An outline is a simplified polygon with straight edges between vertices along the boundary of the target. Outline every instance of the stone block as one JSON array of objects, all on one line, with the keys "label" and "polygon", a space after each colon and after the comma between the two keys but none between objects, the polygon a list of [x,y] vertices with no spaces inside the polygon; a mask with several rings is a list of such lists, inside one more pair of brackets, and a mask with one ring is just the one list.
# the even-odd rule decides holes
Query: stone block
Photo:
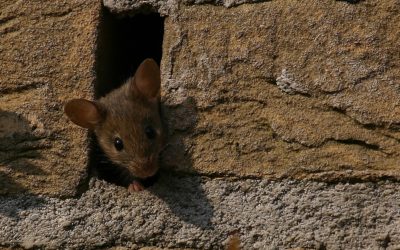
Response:
[{"label": "stone block", "polygon": [[8,194],[26,192],[56,196],[70,196],[76,194],[81,183],[85,179],[88,156],[86,132],[73,126],[63,114],[63,105],[66,100],[79,96],[89,98],[93,96],[96,37],[101,2],[73,0],[71,1],[0,1],[0,160],[0,194]]},{"label": "stone block", "polygon": [[400,148],[400,37],[400,6],[397,1],[362,1],[356,4],[339,1],[296,1],[286,0],[239,6],[234,8],[207,5],[195,6],[181,5],[166,17],[162,66],[163,93],[170,134],[170,144],[164,155],[165,164],[177,170],[216,176],[234,175],[270,178],[291,178],[314,179],[326,181],[382,178],[399,178]]}]

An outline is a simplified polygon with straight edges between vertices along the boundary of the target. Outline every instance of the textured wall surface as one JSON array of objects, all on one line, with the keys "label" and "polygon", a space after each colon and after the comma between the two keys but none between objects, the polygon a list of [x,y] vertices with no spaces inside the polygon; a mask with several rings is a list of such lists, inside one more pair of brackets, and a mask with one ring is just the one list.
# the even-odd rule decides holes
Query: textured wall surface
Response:
[{"label": "textured wall surface", "polygon": [[104,5],[119,16],[149,9],[157,11],[166,17],[162,63],[163,105],[169,128],[169,145],[163,155],[164,170],[155,185],[140,193],[128,194],[126,189],[92,178],[88,188],[80,197],[64,198],[73,195],[86,174],[87,156],[86,133],[70,123],[62,113],[62,106],[65,100],[75,97],[91,98],[93,94],[96,36],[100,15],[98,1],[67,1],[0,1],[0,194],[17,194],[13,196],[0,196],[0,248],[87,249],[140,249],[147,246],[172,249],[223,249],[232,233],[239,234],[243,249],[399,249],[400,243],[399,163],[400,151],[400,2],[395,0],[380,1],[288,0],[271,1],[241,0],[104,0]]},{"label": "textured wall surface", "polygon": [[21,195],[15,198],[0,197],[0,232],[0,245],[55,249],[106,249],[112,246],[122,246],[113,250],[139,249],[145,246],[155,246],[161,249],[223,249],[232,233],[237,232],[240,237],[243,250],[252,249],[374,249],[400,249],[400,186],[396,183],[389,182],[345,184],[328,184],[323,182],[282,180],[278,181],[256,180],[243,179],[239,180],[202,178],[194,176],[179,177],[175,175],[168,176],[164,175],[162,179],[149,190],[131,195],[123,188],[94,180],[90,183],[90,189],[79,198],[63,199]]},{"label": "textured wall surface", "polygon": [[180,7],[166,20],[164,41],[163,76],[163,88],[171,135],[170,146],[165,156],[165,163],[185,171],[195,171],[208,174],[236,174],[274,178],[289,177],[324,180],[367,179],[378,177],[399,177],[400,141],[400,6],[398,1],[363,1],[357,4],[335,1],[294,1],[288,0],[246,5],[228,9],[209,5]]},{"label": "textured wall surface", "polygon": [[96,31],[101,3],[94,1],[77,1],[40,1],[0,1],[0,168],[0,194],[23,192],[29,192],[62,196],[75,194],[77,187],[86,174],[87,150],[86,135],[84,131],[71,124],[63,114],[63,105],[65,100],[80,96],[90,98],[93,92],[94,68],[94,51],[96,44]]}]

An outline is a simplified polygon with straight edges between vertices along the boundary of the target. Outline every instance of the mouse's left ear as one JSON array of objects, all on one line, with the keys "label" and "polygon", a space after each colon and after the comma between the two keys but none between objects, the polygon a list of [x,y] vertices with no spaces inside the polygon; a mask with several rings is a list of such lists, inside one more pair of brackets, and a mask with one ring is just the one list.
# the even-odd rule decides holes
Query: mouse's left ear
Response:
[{"label": "mouse's left ear", "polygon": [[90,101],[83,99],[73,99],[68,101],[64,107],[64,111],[71,121],[79,126],[93,130],[97,124],[99,124],[103,119],[104,114],[105,114],[103,110],[98,103]]},{"label": "mouse's left ear", "polygon": [[132,84],[140,94],[141,94],[147,99],[151,101],[158,101],[160,96],[160,87],[161,83],[160,74],[160,70],[156,62],[152,59],[145,59],[139,66],[135,74]]}]

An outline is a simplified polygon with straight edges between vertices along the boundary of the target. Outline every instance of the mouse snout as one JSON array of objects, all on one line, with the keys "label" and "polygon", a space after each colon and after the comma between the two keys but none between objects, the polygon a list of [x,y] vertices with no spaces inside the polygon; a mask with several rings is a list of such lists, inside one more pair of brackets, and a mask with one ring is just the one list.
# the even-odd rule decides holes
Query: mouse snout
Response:
[{"label": "mouse snout", "polygon": [[136,172],[135,175],[140,178],[147,178],[152,176],[156,174],[158,170],[158,164],[157,159],[152,158],[154,157],[150,157],[144,161],[135,172]]}]

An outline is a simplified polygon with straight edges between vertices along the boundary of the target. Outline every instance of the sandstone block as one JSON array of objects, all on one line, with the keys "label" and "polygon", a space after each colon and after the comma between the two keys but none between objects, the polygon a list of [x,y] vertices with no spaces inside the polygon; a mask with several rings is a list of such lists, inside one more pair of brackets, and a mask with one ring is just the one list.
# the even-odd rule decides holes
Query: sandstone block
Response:
[{"label": "sandstone block", "polygon": [[87,157],[87,144],[85,132],[72,125],[63,114],[63,105],[66,100],[79,96],[89,98],[93,96],[94,66],[94,52],[96,44],[96,35],[100,6],[99,1],[74,1],[0,1],[0,160],[0,194],[7,194],[19,192],[28,192],[62,196],[75,194],[80,183],[86,175]]},{"label": "sandstone block", "polygon": [[353,179],[373,179],[379,177],[399,178],[400,148],[400,37],[400,7],[397,1],[361,1],[357,5],[341,1],[296,1],[286,0],[239,6],[231,9],[211,5],[193,6],[182,5],[170,16],[166,18],[162,67],[163,93],[170,134],[170,144],[164,155],[165,164],[175,169],[212,175],[238,175],[277,178],[287,177],[324,180]]}]

